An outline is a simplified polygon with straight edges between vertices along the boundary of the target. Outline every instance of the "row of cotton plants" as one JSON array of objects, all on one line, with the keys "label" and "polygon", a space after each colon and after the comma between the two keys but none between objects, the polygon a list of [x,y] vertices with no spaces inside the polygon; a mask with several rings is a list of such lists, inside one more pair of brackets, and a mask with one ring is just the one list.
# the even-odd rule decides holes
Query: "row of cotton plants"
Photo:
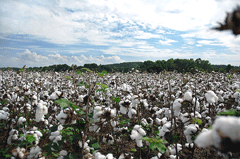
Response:
[{"label": "row of cotton plants", "polygon": [[95,73],[89,70],[85,73],[77,71],[65,72],[23,72],[18,73],[9,70],[1,72],[0,79],[0,129],[1,133],[0,158],[27,158],[31,159],[40,158],[57,158],[114,159],[147,158],[151,159],[176,158],[196,158],[200,156],[204,158],[223,158],[227,156],[238,157],[238,145],[240,145],[240,119],[235,116],[240,116],[240,78],[239,74],[210,73],[198,72],[194,74],[171,72],[162,72],[158,74],[146,73],[140,73],[136,70],[130,73]]}]

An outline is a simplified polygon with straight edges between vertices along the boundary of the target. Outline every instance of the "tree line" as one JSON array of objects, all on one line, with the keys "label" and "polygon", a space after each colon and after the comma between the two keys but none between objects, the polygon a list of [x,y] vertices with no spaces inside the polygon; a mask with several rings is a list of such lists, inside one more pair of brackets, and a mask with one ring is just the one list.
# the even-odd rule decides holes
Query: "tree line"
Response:
[{"label": "tree line", "polygon": [[[55,71],[57,72],[71,70],[80,70],[84,68],[87,68],[93,71],[100,72],[104,71],[109,72],[125,72],[123,73],[129,72],[134,70],[138,70],[141,72],[145,72],[158,73],[164,71],[175,71],[184,73],[189,72],[193,73],[197,71],[196,70],[208,72],[214,71],[217,72],[228,72],[233,71],[240,72],[240,66],[233,66],[229,64],[227,65],[211,65],[208,60],[202,60],[201,58],[195,59],[197,60],[191,59],[175,59],[171,58],[166,61],[164,60],[158,60],[154,62],[149,60],[148,61],[140,62],[127,62],[111,64],[102,65],[98,65],[95,63],[85,64],[82,66],[78,66],[74,64],[74,65],[70,66],[66,64],[62,64],[46,66],[42,67],[32,67],[26,68],[26,70],[31,71]],[[15,68],[0,68],[1,70],[11,69],[15,71],[20,71],[21,69],[22,68],[18,68],[14,67]]]}]

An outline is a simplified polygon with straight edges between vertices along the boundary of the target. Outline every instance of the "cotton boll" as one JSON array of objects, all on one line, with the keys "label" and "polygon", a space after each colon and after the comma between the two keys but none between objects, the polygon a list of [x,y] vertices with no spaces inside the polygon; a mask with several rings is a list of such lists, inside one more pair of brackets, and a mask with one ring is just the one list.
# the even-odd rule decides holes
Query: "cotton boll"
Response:
[{"label": "cotton boll", "polygon": [[38,103],[35,116],[36,122],[44,121],[44,116],[45,118],[44,114],[45,116],[48,112],[48,108],[44,105],[43,104],[45,103],[41,102],[39,103]]},{"label": "cotton boll", "polygon": [[64,110],[61,110],[59,114],[58,114],[56,118],[57,118],[57,121],[58,119],[63,126],[65,123],[66,118],[67,120],[68,115],[64,113]]},{"label": "cotton boll", "polygon": [[130,136],[132,140],[137,139],[141,139],[142,137],[138,132],[138,131],[133,129],[131,132],[131,135]]},{"label": "cotton boll", "polygon": [[[198,110],[200,109],[200,104],[197,100],[196,102],[196,98],[193,98],[192,101],[193,107],[194,105],[197,111]],[[195,104],[196,104],[197,105],[195,105]]]},{"label": "cotton boll", "polygon": [[[170,145],[172,146],[168,146],[168,148],[170,152],[171,155],[176,155],[176,148],[175,147],[176,145]],[[177,148],[177,152],[180,152],[182,149],[182,145],[181,144],[177,144]]]},{"label": "cotton boll", "polygon": [[191,102],[192,98],[192,92],[188,91],[184,94],[184,100]]},{"label": "cotton boll", "polygon": [[169,130],[171,126],[171,122],[168,122],[163,125],[163,126],[159,131],[159,136],[164,136],[166,132],[167,132],[171,131]]},{"label": "cotton boll", "polygon": [[212,130],[210,130],[204,129],[197,137],[194,142],[195,142],[196,145],[201,148],[206,148],[210,146],[214,146],[218,148],[220,148],[219,145],[221,141],[220,136]]},{"label": "cotton boll", "polygon": [[141,136],[145,136],[146,134],[145,130],[141,128],[140,128],[137,130]]},{"label": "cotton boll", "polygon": [[142,140],[135,140],[138,147],[142,147],[143,145]]},{"label": "cotton boll", "polygon": [[41,153],[41,148],[38,146],[34,147],[31,147],[29,157],[28,155],[28,159],[37,158],[39,158],[39,154],[40,156],[42,152]]},{"label": "cotton boll", "polygon": [[0,110],[0,120],[7,120],[10,114],[7,112],[3,110]]},{"label": "cotton boll", "polygon": [[106,155],[106,159],[114,159],[113,154],[110,153]]},{"label": "cotton boll", "polygon": [[106,159],[106,156],[102,155],[100,152],[96,152],[95,154],[94,152],[94,159]]},{"label": "cotton boll", "polygon": [[161,125],[162,120],[158,118],[156,118],[155,121],[157,124],[157,125]]},{"label": "cotton boll", "polygon": [[128,115],[128,116],[131,120],[132,116],[133,115],[137,114],[136,110],[132,108],[129,108]]},{"label": "cotton boll", "polygon": [[222,151],[224,151],[229,147],[231,147],[231,144],[230,144],[223,146],[220,144],[225,144],[223,140],[223,138],[229,138],[230,140],[230,142],[239,142],[240,140],[240,133],[239,135],[240,127],[240,120],[238,117],[234,117],[228,116],[227,117],[221,116],[216,119],[212,127],[212,129],[206,132],[207,131],[202,131],[197,137],[195,141],[196,145],[204,148],[210,146],[214,146]]},{"label": "cotton boll", "polygon": [[192,143],[191,137],[192,139],[192,133],[193,135],[196,131],[197,133],[197,131],[199,127],[197,124],[190,124],[190,126],[189,124],[184,132],[184,136],[185,134],[188,143]]},{"label": "cotton boll", "polygon": [[173,104],[174,115],[177,116],[179,115],[181,108],[182,105],[181,104],[183,101],[183,99],[179,98],[180,99],[176,99]]},{"label": "cotton boll", "polygon": [[69,153],[65,150],[61,150],[59,154],[59,155],[64,156],[65,156]]},{"label": "cotton boll", "polygon": [[22,123],[26,122],[26,118],[22,117],[21,116],[18,120],[18,124],[24,124]]},{"label": "cotton boll", "polygon": [[213,91],[207,91],[207,93],[205,95],[206,99],[208,103],[216,103],[218,101],[218,97],[216,95]]}]

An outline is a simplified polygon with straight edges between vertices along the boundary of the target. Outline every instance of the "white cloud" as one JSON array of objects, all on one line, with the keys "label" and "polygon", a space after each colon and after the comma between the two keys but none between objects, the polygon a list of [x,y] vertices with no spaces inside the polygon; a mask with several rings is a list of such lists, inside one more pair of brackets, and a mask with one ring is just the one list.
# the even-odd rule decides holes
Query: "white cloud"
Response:
[{"label": "white cloud", "polygon": [[0,67],[9,67],[7,66],[14,67],[21,67],[26,64],[27,67],[32,67],[47,66],[55,64],[66,64],[70,65],[75,64],[79,66],[79,65],[83,65],[86,63],[108,64],[115,63],[120,63],[125,61],[120,58],[120,57],[116,55],[112,56],[102,56],[104,55],[99,56],[95,56],[89,55],[88,57],[82,54],[78,56],[70,56],[62,55],[58,53],[54,54],[51,54],[47,56],[40,55],[35,52],[32,52],[27,49],[23,52],[21,52],[17,53],[17,56],[10,57],[6,54],[1,55],[0,61],[1,65]]},{"label": "white cloud", "polygon": [[170,39],[168,39],[164,41],[163,40],[159,40],[159,43],[163,45],[173,45],[170,43],[178,42],[178,41]]},{"label": "white cloud", "polygon": [[[51,3],[43,1],[34,3],[34,1],[26,3],[26,1],[7,1],[1,2],[0,11],[4,16],[1,16],[0,21],[0,29],[2,33],[24,34],[33,35],[46,41],[58,44],[66,44],[89,43],[95,45],[107,45],[114,40],[113,37],[120,36],[123,35],[115,32],[119,25],[123,25],[124,27],[139,26],[143,27],[143,29],[149,28],[158,30],[161,34],[165,32],[162,27],[179,31],[183,31],[205,29],[207,25],[211,25],[216,21],[223,19],[225,16],[225,11],[230,10],[239,2],[235,0],[227,1],[203,0],[199,1],[193,0],[189,1],[185,0],[174,1],[176,0],[151,1],[139,0],[122,0],[120,1],[116,0],[110,1],[104,0],[94,1],[73,1],[61,0],[59,1],[51,1]],[[134,37],[140,39],[158,38],[161,36],[150,33],[142,32]]]}]

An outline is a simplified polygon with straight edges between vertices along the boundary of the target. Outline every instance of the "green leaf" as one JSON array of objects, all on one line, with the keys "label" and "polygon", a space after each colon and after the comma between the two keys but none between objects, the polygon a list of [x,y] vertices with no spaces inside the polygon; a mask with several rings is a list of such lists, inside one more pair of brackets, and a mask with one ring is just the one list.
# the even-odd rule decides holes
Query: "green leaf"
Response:
[{"label": "green leaf", "polygon": [[92,143],[92,147],[95,149],[100,149],[101,148],[98,142],[97,142],[93,144]]},{"label": "green leaf", "polygon": [[155,139],[147,137],[146,137],[143,137],[142,140],[146,141],[151,142]]},{"label": "green leaf", "polygon": [[77,107],[78,108],[76,104],[74,103],[73,103],[67,99],[63,98],[60,99],[56,100],[55,99],[54,103],[58,104],[62,107],[65,108],[69,108],[70,107],[74,109],[75,111]]},{"label": "green leaf", "polygon": [[67,81],[68,80],[72,78],[68,76],[67,76],[65,77]]},{"label": "green leaf", "polygon": [[10,154],[6,154],[5,156],[6,158],[10,158],[12,156]]},{"label": "green leaf", "polygon": [[240,90],[238,89],[234,90],[240,93]]},{"label": "green leaf", "polygon": [[34,141],[36,141],[36,138],[32,136],[34,135],[26,135],[26,141],[30,142],[31,143]]},{"label": "green leaf", "polygon": [[54,126],[50,127],[50,131],[53,132],[57,131],[58,129],[58,125],[52,125]]},{"label": "green leaf", "polygon": [[218,115],[224,115],[231,116],[235,116],[236,114],[235,110],[226,110],[222,112]]},{"label": "green leaf", "polygon": [[80,71],[75,72],[80,75],[82,75],[82,72]]},{"label": "green leaf", "polygon": [[150,146],[150,150],[151,148],[154,152],[154,148],[155,150],[157,147],[158,151],[162,152],[160,153],[165,153],[166,147],[163,143],[151,143]]},{"label": "green leaf", "polygon": [[6,100],[1,100],[3,101],[0,101],[1,104],[8,104],[10,102]]},{"label": "green leaf", "polygon": [[103,91],[103,89],[98,89],[95,91],[99,92]]},{"label": "green leaf", "polygon": [[138,150],[134,149],[131,149],[132,152],[136,152]]},{"label": "green leaf", "polygon": [[193,121],[194,124],[198,123],[200,126],[202,124],[202,120],[200,119],[194,118]]}]

